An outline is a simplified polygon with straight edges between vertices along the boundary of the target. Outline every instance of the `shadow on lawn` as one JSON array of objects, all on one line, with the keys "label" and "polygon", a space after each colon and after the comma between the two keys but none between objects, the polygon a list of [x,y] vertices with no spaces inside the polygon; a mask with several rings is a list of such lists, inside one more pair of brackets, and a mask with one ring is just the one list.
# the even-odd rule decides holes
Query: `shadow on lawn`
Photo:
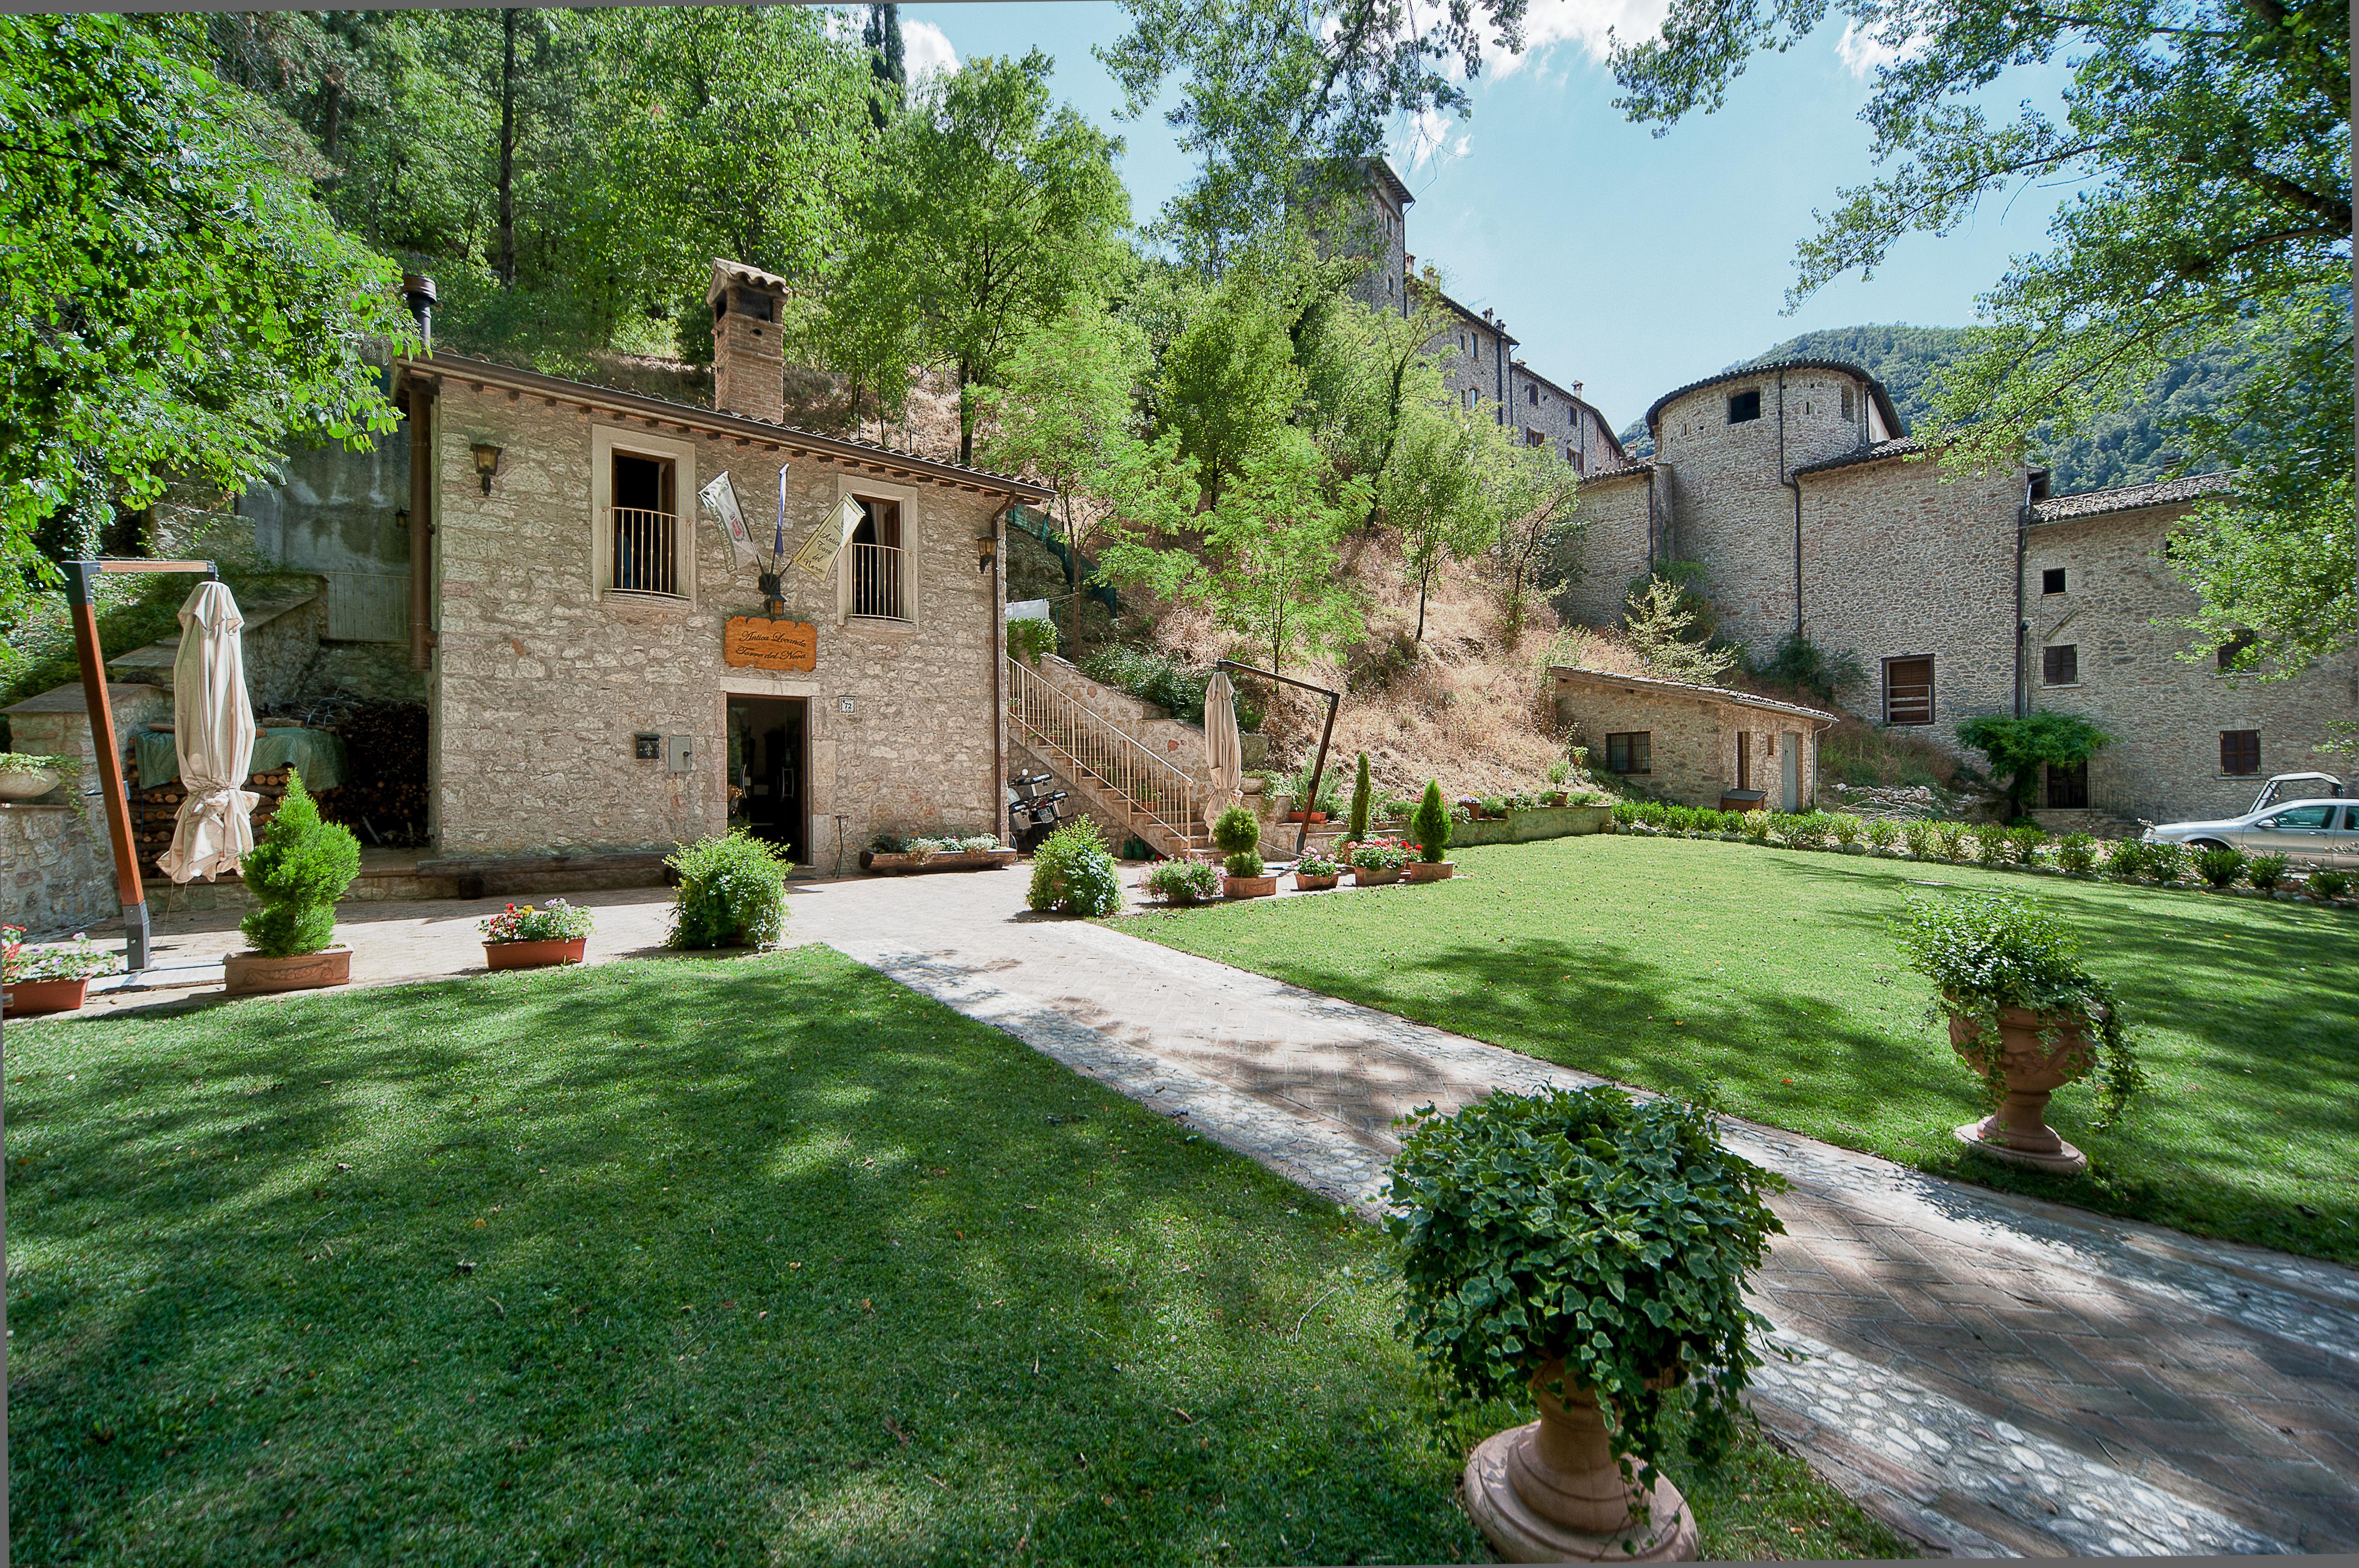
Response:
[{"label": "shadow on lawn", "polygon": [[829,954],[711,965],[618,965],[586,975],[431,985],[206,1014],[11,1030],[16,1537],[27,1560],[266,1562],[336,1559],[886,1562],[939,1558],[1455,1560],[1476,1552],[1420,1389],[1386,1332],[1392,1309],[1373,1239],[1288,1186],[997,1036]]}]

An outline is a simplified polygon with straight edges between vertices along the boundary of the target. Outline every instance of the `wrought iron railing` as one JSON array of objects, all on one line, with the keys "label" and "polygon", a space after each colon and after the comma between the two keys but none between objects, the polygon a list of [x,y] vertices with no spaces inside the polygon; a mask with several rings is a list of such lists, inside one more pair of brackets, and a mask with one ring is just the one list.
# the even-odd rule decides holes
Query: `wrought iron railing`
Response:
[{"label": "wrought iron railing", "polygon": [[609,588],[613,590],[679,596],[678,544],[678,519],[675,514],[642,508],[609,507],[612,551]]},{"label": "wrought iron railing", "polygon": [[1102,798],[1095,802],[1167,854],[1186,852],[1203,835],[1202,811],[1208,797],[1205,788],[1176,766],[1055,685],[1020,659],[1007,659],[1009,715],[1028,745],[1044,753],[1055,768]]},{"label": "wrought iron railing", "polygon": [[909,619],[905,608],[903,552],[899,548],[855,542],[845,549],[849,579],[849,614],[853,615],[903,620]]}]

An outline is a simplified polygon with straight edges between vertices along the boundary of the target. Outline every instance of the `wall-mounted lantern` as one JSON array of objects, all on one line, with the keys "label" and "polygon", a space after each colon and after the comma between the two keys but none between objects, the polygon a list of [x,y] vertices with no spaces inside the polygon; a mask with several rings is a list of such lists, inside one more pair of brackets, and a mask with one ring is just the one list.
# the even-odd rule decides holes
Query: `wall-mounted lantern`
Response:
[{"label": "wall-mounted lantern", "polygon": [[488,496],[492,492],[494,476],[498,472],[503,449],[495,445],[480,442],[470,445],[476,470],[482,481],[484,494]]},{"label": "wall-mounted lantern", "polygon": [[987,575],[992,572],[996,560],[997,539],[995,535],[979,537],[976,541],[979,567],[981,572]]}]

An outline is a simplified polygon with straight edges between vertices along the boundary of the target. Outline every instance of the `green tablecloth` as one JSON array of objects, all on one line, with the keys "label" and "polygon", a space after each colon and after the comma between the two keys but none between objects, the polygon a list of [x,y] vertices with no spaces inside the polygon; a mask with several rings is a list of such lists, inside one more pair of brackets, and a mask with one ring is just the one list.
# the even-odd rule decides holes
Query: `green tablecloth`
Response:
[{"label": "green tablecloth", "polygon": [[[324,731],[294,727],[274,727],[262,730],[251,753],[248,775],[292,766],[299,769],[307,788],[314,793],[337,787],[345,780],[344,750],[340,738]],[[140,789],[152,788],[179,778],[179,766],[174,735],[141,730],[133,736]]]}]

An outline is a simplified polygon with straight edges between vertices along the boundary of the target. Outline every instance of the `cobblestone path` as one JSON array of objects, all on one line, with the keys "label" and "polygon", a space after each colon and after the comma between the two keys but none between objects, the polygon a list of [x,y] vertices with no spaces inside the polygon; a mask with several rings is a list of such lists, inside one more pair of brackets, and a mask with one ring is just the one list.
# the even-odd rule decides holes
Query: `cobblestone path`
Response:
[{"label": "cobblestone path", "polygon": [[[1934,1551],[1978,1557],[2359,1551],[2359,1272],[1957,1184],[1769,1127],[1729,1122],[1729,1146],[1794,1182],[1775,1205],[1788,1228],[1754,1283],[1780,1351],[1760,1375],[1753,1404],[1763,1421],[1852,1495]],[[795,938],[821,941],[1340,1202],[1375,1214],[1396,1115],[1430,1102],[1450,1108],[1490,1092],[1596,1079],[1090,925],[1023,916],[1020,870],[818,885],[793,899]]]}]

